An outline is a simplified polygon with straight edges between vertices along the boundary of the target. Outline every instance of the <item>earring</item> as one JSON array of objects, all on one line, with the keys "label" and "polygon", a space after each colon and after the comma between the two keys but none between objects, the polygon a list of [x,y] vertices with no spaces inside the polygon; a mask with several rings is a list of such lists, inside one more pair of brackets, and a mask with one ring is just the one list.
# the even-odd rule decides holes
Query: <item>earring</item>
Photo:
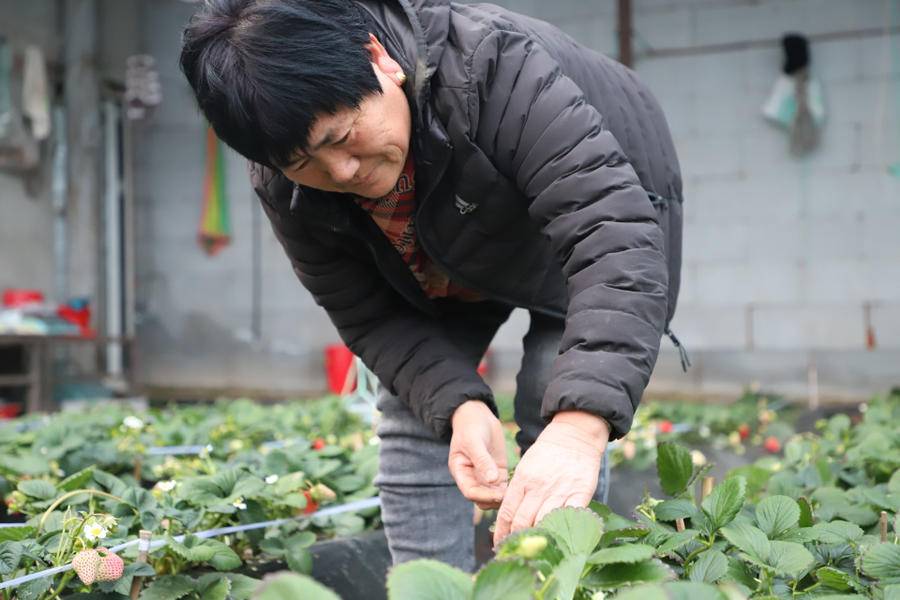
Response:
[{"label": "earring", "polygon": [[398,84],[402,86],[406,82],[407,78],[407,77],[405,73],[401,71],[400,71],[395,75],[397,76]]}]

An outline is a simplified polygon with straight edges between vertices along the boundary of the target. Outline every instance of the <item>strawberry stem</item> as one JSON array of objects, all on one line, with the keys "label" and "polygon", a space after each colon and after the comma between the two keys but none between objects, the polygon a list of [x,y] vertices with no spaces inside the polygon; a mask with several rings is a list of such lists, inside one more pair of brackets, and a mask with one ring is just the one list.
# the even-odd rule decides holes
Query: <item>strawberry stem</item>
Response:
[{"label": "strawberry stem", "polygon": [[[81,494],[98,495],[115,500],[124,504],[128,504],[125,500],[117,496],[99,490],[89,489],[82,489],[69,492],[60,497],[52,504],[48,508],[44,513],[41,518],[38,525],[38,533],[41,532],[46,520],[53,511],[63,502],[69,498]],[[140,512],[132,506],[131,508],[137,513]]]},{"label": "strawberry stem", "polygon": [[64,574],[61,580],[59,585],[56,590],[52,595],[47,598],[47,600],[54,600],[59,597],[59,596],[64,589],[67,584],[74,574],[74,571],[69,571]]}]

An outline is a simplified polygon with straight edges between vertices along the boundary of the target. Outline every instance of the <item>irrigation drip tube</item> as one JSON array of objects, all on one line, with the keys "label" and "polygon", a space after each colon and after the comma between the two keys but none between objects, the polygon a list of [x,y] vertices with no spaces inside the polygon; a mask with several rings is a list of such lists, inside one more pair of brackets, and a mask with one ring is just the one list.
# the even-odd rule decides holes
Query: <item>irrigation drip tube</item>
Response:
[{"label": "irrigation drip tube", "polygon": [[[380,498],[376,497],[357,501],[342,505],[324,508],[308,515],[219,528],[192,533],[190,535],[200,538],[208,538],[278,525],[291,521],[330,516],[347,512],[352,512],[380,506]],[[0,583],[0,590],[11,588],[33,580],[53,576],[67,571],[72,568],[70,563]],[[118,552],[129,547],[141,544],[142,540],[138,538],[109,548],[110,552]],[[147,545],[140,548],[140,550],[152,551],[166,545],[169,541],[162,539],[150,541]],[[171,538],[178,542],[182,542],[188,533]]]}]

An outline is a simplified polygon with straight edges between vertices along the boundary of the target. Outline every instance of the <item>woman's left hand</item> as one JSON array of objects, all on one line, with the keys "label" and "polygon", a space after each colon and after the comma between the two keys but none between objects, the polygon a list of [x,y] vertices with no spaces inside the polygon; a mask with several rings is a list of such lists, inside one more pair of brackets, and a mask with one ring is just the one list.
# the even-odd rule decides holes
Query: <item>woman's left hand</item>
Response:
[{"label": "woman's left hand", "polygon": [[510,533],[534,526],[550,511],[563,506],[586,507],[594,495],[598,482],[601,459],[609,438],[609,427],[604,419],[579,411],[565,411],[557,414],[523,456],[508,487],[499,510],[494,533],[495,547]]}]

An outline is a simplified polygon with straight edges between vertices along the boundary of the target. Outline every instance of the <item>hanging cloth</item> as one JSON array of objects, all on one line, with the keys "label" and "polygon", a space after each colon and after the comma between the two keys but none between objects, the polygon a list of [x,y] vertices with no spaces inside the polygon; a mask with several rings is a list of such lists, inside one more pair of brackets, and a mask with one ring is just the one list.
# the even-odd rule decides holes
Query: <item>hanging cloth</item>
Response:
[{"label": "hanging cloth", "polygon": [[8,136],[13,115],[12,110],[12,55],[10,47],[6,39],[0,36],[0,139],[4,138]]},{"label": "hanging cloth", "polygon": [[762,111],[765,117],[788,132],[790,141],[790,148],[793,154],[800,156],[810,153],[817,145],[820,139],[820,129],[824,124],[826,115],[822,85],[810,75],[811,57],[807,38],[799,34],[786,34],[782,41],[785,57],[782,73],[776,81]]},{"label": "hanging cloth", "polygon": [[22,113],[30,120],[32,136],[37,140],[44,140],[49,136],[51,123],[50,110],[49,88],[46,64],[42,50],[37,45],[29,45],[24,52],[23,86],[22,95]]},{"label": "hanging cloth", "polygon": [[0,169],[8,170],[19,173],[31,171],[40,165],[40,147],[25,124],[19,102],[22,90],[22,77],[21,68],[13,59],[12,47],[0,37]]},{"label": "hanging cloth", "polygon": [[213,256],[230,243],[231,237],[229,209],[226,193],[226,178],[225,159],[223,147],[210,126],[206,133],[206,158],[203,207],[200,228],[198,232],[198,240],[201,247],[208,255]]}]

